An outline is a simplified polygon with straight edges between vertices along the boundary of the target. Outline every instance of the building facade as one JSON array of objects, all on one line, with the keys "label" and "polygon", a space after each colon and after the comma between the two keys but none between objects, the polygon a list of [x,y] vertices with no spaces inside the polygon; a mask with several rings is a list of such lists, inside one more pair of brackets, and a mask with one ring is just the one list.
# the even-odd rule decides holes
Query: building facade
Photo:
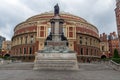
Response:
[{"label": "building facade", "polygon": [[5,54],[3,55],[9,54],[10,56],[11,50],[11,45],[12,45],[11,41],[10,41],[6,40],[8,41],[3,41],[2,46],[2,50],[4,50]]},{"label": "building facade", "polygon": [[2,42],[6,40],[6,38],[1,36],[0,37],[0,48],[2,51]]},{"label": "building facade", "polygon": [[[47,12],[45,13],[40,14],[29,18],[25,21],[17,25],[14,29],[14,34],[12,38],[12,56],[15,57],[19,58],[19,59],[32,61],[34,60],[35,52],[39,51],[37,50],[42,50],[44,47],[44,43],[46,39],[46,38],[49,34],[51,29],[50,19],[53,18],[53,12]],[[77,52],[78,60],[79,61],[86,61],[88,59],[92,59],[99,58],[100,56],[99,52],[100,52],[99,46],[99,42],[100,42],[98,29],[93,25],[89,23],[85,20],[82,18],[68,13],[62,12],[60,14],[61,18],[65,21],[63,25],[64,34],[67,38],[69,43],[69,45],[68,45],[70,49],[75,51]]]},{"label": "building facade", "polygon": [[109,58],[110,51],[109,50],[109,45],[107,37],[108,37],[107,34],[103,33],[104,34],[100,34],[100,46],[101,58]]},{"label": "building facade", "polygon": [[119,43],[119,53],[120,51],[120,0],[116,0],[116,7],[115,11],[116,17],[117,29],[118,37],[119,41],[118,45]]},{"label": "building facade", "polygon": [[104,33],[102,34],[100,34],[100,48],[101,54],[101,58],[109,58],[113,57],[114,53],[114,51],[116,48],[119,52],[119,40],[117,35],[116,32],[113,32],[108,35]]},{"label": "building facade", "polygon": [[119,53],[119,40],[117,36],[116,32],[112,32],[114,33],[110,33],[108,36],[108,40],[109,46],[110,55],[108,56],[112,57],[114,54],[114,50],[117,49]]}]

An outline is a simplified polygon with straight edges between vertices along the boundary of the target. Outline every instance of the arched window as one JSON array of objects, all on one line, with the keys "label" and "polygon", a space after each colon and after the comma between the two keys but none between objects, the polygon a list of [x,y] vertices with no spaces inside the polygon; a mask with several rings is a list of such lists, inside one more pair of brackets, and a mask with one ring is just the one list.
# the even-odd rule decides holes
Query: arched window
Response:
[{"label": "arched window", "polygon": [[81,48],[81,55],[83,55],[83,48]]},{"label": "arched window", "polygon": [[30,47],[29,52],[31,55],[32,53],[32,47]]},{"label": "arched window", "polygon": [[86,50],[86,55],[88,55],[88,47]]},{"label": "arched window", "polygon": [[24,48],[24,54],[26,54],[26,48]]},{"label": "arched window", "polygon": [[33,40],[33,35],[31,35],[31,39],[30,43],[34,43],[33,42],[34,38]]}]

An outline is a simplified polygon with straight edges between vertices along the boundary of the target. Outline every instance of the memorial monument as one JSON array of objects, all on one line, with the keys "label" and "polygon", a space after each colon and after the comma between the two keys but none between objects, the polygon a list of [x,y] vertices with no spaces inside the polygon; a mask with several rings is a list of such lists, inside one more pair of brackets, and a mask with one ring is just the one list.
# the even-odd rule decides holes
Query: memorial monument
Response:
[{"label": "memorial monument", "polygon": [[51,30],[50,35],[46,38],[45,45],[44,49],[37,52],[35,57],[34,66],[34,70],[45,70],[43,69],[47,70],[45,69],[56,70],[78,70],[77,58],[76,54],[77,53],[73,51],[68,48],[69,43],[68,43],[67,39],[64,35],[63,28],[64,21],[65,20],[61,19],[59,12],[59,7],[57,3],[54,7],[54,16],[51,20],[50,18],[51,28]]}]

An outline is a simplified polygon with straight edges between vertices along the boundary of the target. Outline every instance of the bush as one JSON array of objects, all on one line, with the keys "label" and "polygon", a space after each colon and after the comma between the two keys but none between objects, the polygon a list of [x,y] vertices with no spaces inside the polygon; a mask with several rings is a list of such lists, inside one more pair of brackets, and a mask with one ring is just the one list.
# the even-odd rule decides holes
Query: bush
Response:
[{"label": "bush", "polygon": [[109,58],[105,58],[100,60],[107,61],[112,60]]},{"label": "bush", "polygon": [[113,61],[119,64],[120,64],[120,58],[112,58]]},{"label": "bush", "polygon": [[4,57],[0,55],[0,58],[2,58]]},{"label": "bush", "polygon": [[10,60],[10,57],[4,56],[3,59],[6,60]]},{"label": "bush", "polygon": [[113,58],[120,58],[118,52],[118,50],[116,49],[114,49],[114,54]]}]

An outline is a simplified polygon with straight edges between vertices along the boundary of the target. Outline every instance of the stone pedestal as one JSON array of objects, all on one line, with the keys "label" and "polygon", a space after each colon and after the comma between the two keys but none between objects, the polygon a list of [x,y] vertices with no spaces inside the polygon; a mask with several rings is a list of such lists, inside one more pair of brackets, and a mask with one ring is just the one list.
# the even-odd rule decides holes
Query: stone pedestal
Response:
[{"label": "stone pedestal", "polygon": [[78,70],[78,66],[77,62],[76,53],[36,53],[36,56],[34,64],[34,70]]},{"label": "stone pedestal", "polygon": [[56,4],[54,12],[55,14],[53,18],[51,20],[50,18],[51,27],[51,31],[50,35],[46,38],[45,45],[44,49],[37,52],[35,58],[34,66],[34,70],[48,69],[53,70],[78,70],[78,67],[76,54],[75,52],[70,50],[68,47],[68,41],[66,37],[64,36],[63,27],[64,20],[60,18],[59,11],[59,6],[57,5]]}]

